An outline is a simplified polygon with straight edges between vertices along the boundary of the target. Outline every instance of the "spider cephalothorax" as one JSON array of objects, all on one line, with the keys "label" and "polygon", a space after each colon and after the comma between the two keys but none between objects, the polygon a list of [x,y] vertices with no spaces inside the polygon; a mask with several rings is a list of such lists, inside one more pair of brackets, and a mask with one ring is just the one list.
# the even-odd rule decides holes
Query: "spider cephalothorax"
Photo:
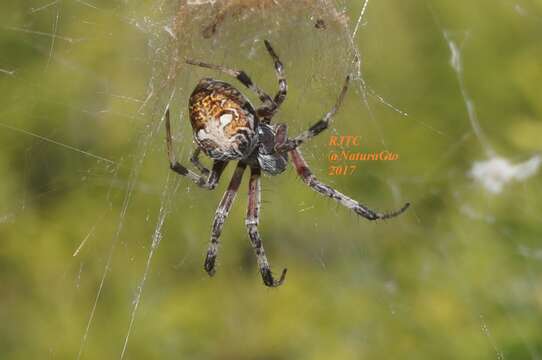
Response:
[{"label": "spider cephalothorax", "polygon": [[[234,174],[215,214],[211,232],[211,239],[204,266],[209,275],[215,274],[215,263],[218,252],[219,239],[223,226],[241,182],[245,169],[250,166],[249,195],[246,224],[251,243],[255,251],[260,271],[264,284],[268,286],[279,286],[284,280],[287,269],[283,270],[279,280],[274,279],[266,256],[258,230],[260,203],[260,179],[262,170],[270,175],[277,175],[284,171],[287,165],[289,153],[298,174],[307,185],[317,192],[333,199],[368,220],[386,219],[399,215],[409,207],[408,203],[398,210],[390,213],[379,213],[374,211],[336,190],[322,183],[314,177],[298,148],[302,144],[326,129],[340,106],[348,88],[349,77],[347,77],[335,106],[308,130],[293,138],[287,138],[287,126],[283,124],[271,124],[271,120],[286,97],[287,87],[282,64],[269,43],[265,41],[265,46],[273,59],[279,83],[279,90],[273,98],[255,85],[245,72],[205,63],[188,60],[189,64],[217,70],[235,77],[258,96],[263,105],[255,109],[247,98],[239,91],[227,83],[207,78],[200,81],[191,95],[189,102],[189,113],[195,141],[198,146],[191,157],[191,161],[201,174],[193,172],[176,161],[172,148],[169,111],[166,111],[167,148],[171,169],[181,175],[188,177],[202,188],[211,189],[215,188],[228,162],[232,160],[238,161]],[[199,162],[199,155],[201,150],[213,160],[213,166],[210,171]]]}]

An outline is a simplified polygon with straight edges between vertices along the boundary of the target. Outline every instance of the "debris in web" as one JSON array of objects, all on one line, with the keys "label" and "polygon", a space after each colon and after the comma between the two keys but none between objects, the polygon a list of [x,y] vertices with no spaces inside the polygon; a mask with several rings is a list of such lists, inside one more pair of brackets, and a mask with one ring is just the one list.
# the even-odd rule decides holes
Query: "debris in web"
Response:
[{"label": "debris in web", "polygon": [[10,76],[14,76],[16,72],[15,70],[11,70],[3,69],[0,68],[0,73]]},{"label": "debris in web", "polygon": [[450,65],[456,74],[461,94],[464,101],[468,116],[468,119],[475,135],[486,153],[490,157],[495,155],[495,152],[488,141],[480,125],[476,111],[474,102],[468,92],[465,84],[461,49],[464,43],[468,38],[468,32],[466,33],[461,45],[458,44],[453,38],[452,34],[446,30],[442,32],[450,50]]},{"label": "debris in web", "polygon": [[[487,156],[487,160],[474,161],[467,175],[483,186],[489,192],[495,194],[501,193],[505,185],[512,181],[522,181],[531,177],[536,174],[542,161],[540,155],[535,155],[524,162],[516,164],[512,164],[510,160],[498,155],[489,142],[480,124],[476,111],[474,102],[468,93],[464,78],[461,47],[453,38],[452,34],[447,31],[442,31],[451,53],[450,64],[456,74],[461,94],[464,101],[467,112],[469,122],[476,137]],[[463,40],[463,44],[468,38],[468,31]]]},{"label": "debris in web", "polygon": [[476,161],[468,174],[490,192],[496,194],[501,193],[505,185],[512,181],[522,181],[536,174],[542,162],[542,158],[537,154],[530,159],[518,164],[512,164],[508,159],[500,157],[493,157],[484,161]]}]

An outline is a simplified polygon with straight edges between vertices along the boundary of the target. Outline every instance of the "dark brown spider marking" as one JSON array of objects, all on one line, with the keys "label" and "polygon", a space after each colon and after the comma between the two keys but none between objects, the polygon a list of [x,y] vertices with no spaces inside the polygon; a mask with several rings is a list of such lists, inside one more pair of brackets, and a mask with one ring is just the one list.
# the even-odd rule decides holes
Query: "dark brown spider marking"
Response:
[{"label": "dark brown spider marking", "polygon": [[315,23],[315,28],[322,30],[324,30],[328,27],[323,19],[317,19]]}]

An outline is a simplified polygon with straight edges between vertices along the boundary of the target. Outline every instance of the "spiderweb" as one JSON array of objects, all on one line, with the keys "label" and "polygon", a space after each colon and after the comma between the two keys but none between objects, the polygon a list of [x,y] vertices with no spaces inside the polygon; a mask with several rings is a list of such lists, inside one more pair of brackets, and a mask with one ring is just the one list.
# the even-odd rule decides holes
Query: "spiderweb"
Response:
[{"label": "spiderweb", "polygon": [[[538,89],[542,9],[535,1],[481,1],[477,3],[376,1],[194,0],[144,3],[52,0],[2,4],[0,86],[2,90],[0,186],[0,280],[5,290],[0,306],[0,358],[32,358],[202,358],[336,359],[382,358],[459,358],[538,359],[542,357],[540,212],[541,114]],[[246,196],[245,179],[224,228],[217,275],[211,279],[201,269],[212,217],[234,167],[229,165],[216,191],[206,192],[169,171],[165,149],[164,112],[171,109],[176,157],[186,165],[193,146],[185,105],[196,82],[203,77],[222,79],[241,89],[255,104],[259,101],[236,81],[215,72],[185,65],[188,58],[245,70],[257,84],[273,95],[278,86],[270,59],[262,42],[269,39],[284,64],[289,86],[288,97],[274,121],[287,123],[290,136],[305,130],[333,106],[346,74],[353,74],[352,86],[330,129],[301,148],[316,177],[376,210],[396,209],[407,200],[414,204],[402,217],[375,224],[367,222],[308,189],[291,168],[279,177],[264,177],[260,231],[274,271],[289,267],[286,283],[277,290],[263,287],[244,227]],[[357,165],[354,174],[331,176],[329,152],[396,152],[399,161],[340,162]],[[361,145],[330,147],[330,136],[356,136]]]}]

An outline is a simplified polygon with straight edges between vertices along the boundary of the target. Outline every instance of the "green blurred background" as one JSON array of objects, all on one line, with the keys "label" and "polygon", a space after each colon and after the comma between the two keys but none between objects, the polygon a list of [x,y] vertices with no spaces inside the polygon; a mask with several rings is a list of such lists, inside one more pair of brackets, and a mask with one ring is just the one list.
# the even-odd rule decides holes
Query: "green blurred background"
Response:
[{"label": "green blurred background", "polygon": [[[533,0],[423,1],[370,1],[352,39],[364,2],[240,0],[204,5],[154,1],[3,1],[0,10],[0,359],[542,359],[542,189],[538,170],[525,179],[505,183],[500,193],[490,192],[468,174],[476,162],[502,157],[514,165],[535,158],[542,149],[542,2]],[[366,221],[306,188],[291,168],[279,177],[264,177],[260,231],[274,272],[288,266],[286,283],[276,290],[263,287],[245,229],[246,178],[223,231],[218,273],[211,280],[202,269],[213,214],[234,167],[230,165],[216,191],[206,192],[169,172],[167,165],[162,117],[166,103],[171,105],[177,155],[186,164],[192,144],[186,110],[187,98],[200,76],[228,79],[211,71],[181,65],[186,56],[245,69],[260,86],[273,93],[278,85],[262,40],[269,38],[285,64],[290,92],[276,120],[288,123],[291,135],[305,129],[332,107],[346,72],[355,72],[350,63],[358,48],[363,63],[332,129],[302,149],[317,177],[375,209],[393,209],[410,200],[413,205],[402,217],[374,224]],[[352,176],[328,176],[328,142],[330,135],[360,135],[362,145],[354,151],[394,151],[401,159],[391,162],[361,162]],[[478,136],[465,106],[471,100],[482,132]],[[451,67],[452,47],[459,49],[463,67]]]}]

